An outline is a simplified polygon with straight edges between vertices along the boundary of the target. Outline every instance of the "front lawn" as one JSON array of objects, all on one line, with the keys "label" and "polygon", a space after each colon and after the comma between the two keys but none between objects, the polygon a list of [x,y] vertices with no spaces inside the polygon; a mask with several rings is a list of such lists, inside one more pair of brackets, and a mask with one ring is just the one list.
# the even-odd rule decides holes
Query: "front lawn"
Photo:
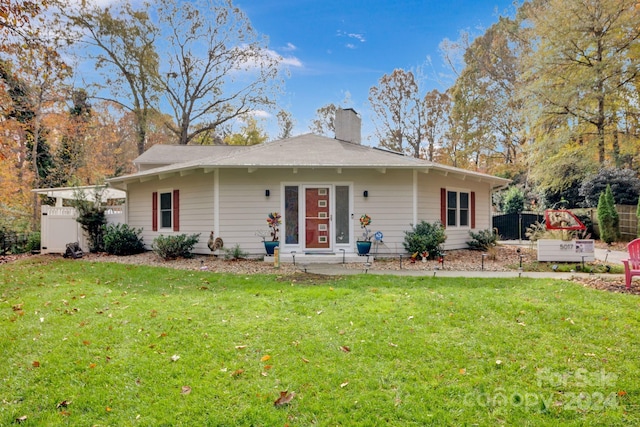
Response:
[{"label": "front lawn", "polygon": [[[0,425],[34,426],[204,426],[415,425],[636,425],[640,423],[639,296],[596,291],[565,281],[520,279],[454,279],[363,275],[331,278],[302,275],[225,275],[151,267],[63,260],[43,262],[36,259],[0,266]],[[294,395],[289,403],[275,407],[273,402],[285,391]]]}]

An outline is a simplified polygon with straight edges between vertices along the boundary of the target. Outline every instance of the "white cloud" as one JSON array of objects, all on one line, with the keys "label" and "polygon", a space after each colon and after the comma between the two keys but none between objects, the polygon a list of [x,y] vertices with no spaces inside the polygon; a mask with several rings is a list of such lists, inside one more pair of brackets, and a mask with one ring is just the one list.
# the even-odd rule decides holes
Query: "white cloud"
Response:
[{"label": "white cloud", "polygon": [[349,49],[356,49],[356,46],[355,45],[351,43],[348,43],[344,46],[347,47]]},{"label": "white cloud", "polygon": [[[302,67],[303,65],[301,61],[297,57],[293,56],[284,57],[272,49],[262,49],[258,55],[253,55],[249,58],[245,59],[243,63],[243,69],[248,70],[260,68],[261,59],[269,61],[274,61],[281,65],[293,67]],[[246,48],[246,46],[235,48],[239,50]]]},{"label": "white cloud", "polygon": [[290,42],[288,42],[285,47],[282,47],[281,50],[286,52],[295,51],[297,50],[297,46],[296,46]]},{"label": "white cloud", "polygon": [[361,34],[354,33],[350,33],[349,32],[348,37],[353,38],[363,43],[366,41],[365,37]]},{"label": "white cloud", "polygon": [[273,115],[267,112],[268,111],[260,110],[253,110],[248,113],[249,114],[257,118],[271,118],[272,116]]},{"label": "white cloud", "polygon": [[[337,31],[337,36],[340,37],[345,37],[356,40],[362,43],[366,42],[366,39],[363,34],[359,33],[348,33],[344,31],[340,30]],[[352,48],[354,48],[350,46],[355,46],[351,43],[347,45],[347,47]]]}]

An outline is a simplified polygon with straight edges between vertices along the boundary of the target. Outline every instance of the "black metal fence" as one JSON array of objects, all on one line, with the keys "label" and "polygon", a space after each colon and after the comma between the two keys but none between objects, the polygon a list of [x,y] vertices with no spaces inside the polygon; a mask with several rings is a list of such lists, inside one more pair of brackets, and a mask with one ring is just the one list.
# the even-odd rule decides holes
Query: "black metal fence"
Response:
[{"label": "black metal fence", "polygon": [[526,229],[536,222],[542,222],[544,218],[543,215],[535,213],[526,212],[518,214],[518,213],[495,215],[492,219],[493,229],[496,230],[501,240],[528,240],[525,234],[526,233]]}]

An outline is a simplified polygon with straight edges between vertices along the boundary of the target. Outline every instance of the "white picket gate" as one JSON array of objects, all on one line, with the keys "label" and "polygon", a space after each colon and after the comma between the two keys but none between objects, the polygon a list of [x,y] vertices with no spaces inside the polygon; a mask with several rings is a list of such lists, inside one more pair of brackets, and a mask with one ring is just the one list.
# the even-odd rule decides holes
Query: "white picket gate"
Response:
[{"label": "white picket gate", "polygon": [[[72,207],[64,207],[43,205],[41,208],[41,253],[65,253],[67,243],[78,242],[83,251],[88,251],[87,239],[80,225],[76,220],[77,216],[77,210]],[[125,219],[126,205],[119,205],[106,207],[105,213],[108,224],[126,223]]]}]

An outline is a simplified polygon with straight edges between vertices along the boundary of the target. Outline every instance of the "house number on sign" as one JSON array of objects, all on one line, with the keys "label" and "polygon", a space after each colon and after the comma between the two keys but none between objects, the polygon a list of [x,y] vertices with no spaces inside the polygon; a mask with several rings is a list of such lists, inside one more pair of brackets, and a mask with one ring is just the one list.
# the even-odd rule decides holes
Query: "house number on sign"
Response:
[{"label": "house number on sign", "polygon": [[574,247],[574,245],[572,244],[560,244],[560,249],[563,250],[572,250]]}]

